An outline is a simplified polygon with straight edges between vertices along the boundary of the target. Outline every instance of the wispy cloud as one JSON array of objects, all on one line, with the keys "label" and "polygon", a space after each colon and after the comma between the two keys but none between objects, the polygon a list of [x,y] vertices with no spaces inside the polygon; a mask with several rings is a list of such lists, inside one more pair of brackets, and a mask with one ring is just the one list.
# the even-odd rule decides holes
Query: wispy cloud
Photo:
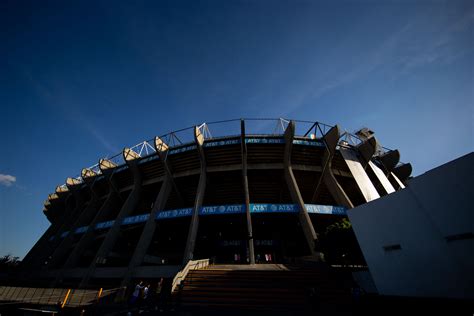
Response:
[{"label": "wispy cloud", "polygon": [[[474,10],[470,10],[450,23],[440,24],[434,24],[430,16],[414,19],[401,26],[398,30],[395,30],[355,62],[342,67],[335,71],[321,72],[321,66],[318,61],[315,67],[307,66],[316,70],[308,72],[308,80],[299,84],[292,89],[288,89],[283,92],[279,91],[279,106],[274,107],[275,111],[288,116],[301,107],[306,104],[315,102],[326,94],[358,81],[364,80],[374,72],[379,70],[389,80],[394,80],[412,73],[426,66],[435,65],[449,65],[474,50],[474,44],[468,42],[469,34],[474,28]],[[266,94],[260,92],[255,99],[264,98]],[[273,89],[270,84],[268,89]]]},{"label": "wispy cloud", "polygon": [[[407,74],[413,71],[417,68],[432,64],[451,64],[466,54],[474,50],[474,45],[469,41],[469,37],[465,38],[465,33],[474,28],[474,10],[471,10],[449,25],[441,28],[430,28],[429,22],[419,22],[411,27],[411,32],[407,33],[403,41],[398,47],[397,54],[398,58],[397,63],[400,66],[398,74],[402,75]],[[420,37],[415,31],[420,28],[427,28],[434,33],[433,37]]]},{"label": "wispy cloud", "polygon": [[108,140],[98,128],[94,127],[90,120],[76,109],[76,107],[70,106],[64,106],[70,102],[60,95],[60,93],[56,93],[39,80],[35,78],[29,70],[23,68],[23,72],[37,94],[48,101],[47,104],[55,108],[53,110],[62,112],[64,116],[73,121],[81,128],[86,131],[109,152],[114,153],[119,152],[119,149]]},{"label": "wispy cloud", "polygon": [[16,177],[11,175],[5,174],[0,174],[0,185],[7,186],[5,187],[10,187],[15,181],[16,183]]},{"label": "wispy cloud", "polygon": [[105,148],[112,154],[119,152],[119,149],[115,146],[108,140],[106,138],[103,134],[89,123],[84,121],[86,120],[85,119],[81,119],[84,123],[83,127]]}]

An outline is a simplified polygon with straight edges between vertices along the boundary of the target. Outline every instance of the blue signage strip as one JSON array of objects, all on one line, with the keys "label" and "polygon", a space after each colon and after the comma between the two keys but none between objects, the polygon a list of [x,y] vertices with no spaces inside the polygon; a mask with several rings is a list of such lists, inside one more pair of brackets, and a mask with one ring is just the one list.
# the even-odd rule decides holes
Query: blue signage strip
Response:
[{"label": "blue signage strip", "polygon": [[74,232],[76,234],[85,233],[87,231],[88,227],[89,226],[85,226],[77,228]]},{"label": "blue signage strip", "polygon": [[[299,213],[299,206],[295,204],[250,204],[250,213]],[[213,215],[236,214],[244,214],[246,211],[245,205],[241,204],[235,204],[233,205],[204,206],[199,210],[199,215],[204,216]],[[346,215],[346,208],[341,206],[306,204],[306,208],[308,212],[313,214]],[[158,212],[155,218],[157,220],[191,216],[194,208],[184,208],[182,209],[177,209]],[[122,225],[131,225],[146,222],[149,218],[150,214],[143,214],[139,215],[127,217],[123,220]],[[94,226],[96,230],[108,228],[114,225],[114,220],[98,223]],[[74,232],[75,234],[86,233],[88,226],[78,227]],[[63,238],[69,233],[68,231],[62,233],[60,237]],[[53,240],[56,236],[52,236],[49,240]]]},{"label": "blue signage strip", "polygon": [[177,149],[173,149],[169,151],[170,156],[171,155],[180,153],[192,150],[197,148],[196,145],[190,145],[188,146],[182,147]]},{"label": "blue signage strip", "polygon": [[120,167],[114,171],[115,173],[119,172],[128,168],[128,165],[124,164],[126,165],[124,165]]},{"label": "blue signage strip", "polygon": [[99,223],[96,224],[95,228],[96,230],[101,229],[112,227],[114,223],[114,220],[112,220],[108,221]]},{"label": "blue signage strip", "polygon": [[159,158],[159,157],[156,153],[154,154],[153,154],[146,158],[139,161],[139,165],[140,164],[150,161],[155,160]]},{"label": "blue signage strip", "polygon": [[245,141],[248,144],[281,144],[285,143],[285,140],[282,138],[246,138]]},{"label": "blue signage strip", "polygon": [[250,213],[295,213],[299,212],[299,207],[296,206],[298,205],[292,204],[250,204]]},{"label": "blue signage strip", "polygon": [[151,214],[143,214],[139,215],[127,217],[123,220],[122,225],[130,225],[145,222],[147,221],[150,215]]},{"label": "blue signage strip", "polygon": [[182,209],[178,209],[158,212],[155,219],[159,220],[171,218],[181,217],[190,216],[192,215],[193,208],[184,208]]},{"label": "blue signage strip", "polygon": [[305,204],[308,213],[324,214],[337,215],[346,215],[346,208],[341,206],[320,205],[310,204]]},{"label": "blue signage strip", "polygon": [[293,142],[293,144],[299,145],[312,146],[321,147],[325,147],[325,145],[322,141],[308,140],[304,140],[294,139]]},{"label": "blue signage strip", "polygon": [[[266,138],[250,137],[245,139],[245,143],[250,144],[284,144],[285,142],[284,138]],[[233,139],[221,140],[205,142],[203,147],[213,147],[224,146],[229,145],[240,144],[241,142],[240,138],[238,139]],[[311,146],[321,147],[325,147],[324,143],[320,140],[308,140],[294,139],[292,144]],[[174,149],[170,149],[169,154],[172,155],[196,149],[198,147],[194,144],[190,144],[183,147],[178,148]],[[151,154],[150,156],[144,159],[140,160],[139,164],[158,159],[160,157],[156,154]],[[128,168],[128,164],[124,164],[114,171],[119,172],[123,170]],[[103,177],[102,175],[98,180]]]},{"label": "blue signage strip", "polygon": [[209,147],[224,146],[229,145],[240,144],[240,139],[232,139],[228,140],[212,141],[204,143],[204,147]]},{"label": "blue signage strip", "polygon": [[203,206],[199,212],[199,215],[207,215],[226,214],[234,214],[245,213],[246,211],[245,206],[243,205],[222,205],[218,206]]}]

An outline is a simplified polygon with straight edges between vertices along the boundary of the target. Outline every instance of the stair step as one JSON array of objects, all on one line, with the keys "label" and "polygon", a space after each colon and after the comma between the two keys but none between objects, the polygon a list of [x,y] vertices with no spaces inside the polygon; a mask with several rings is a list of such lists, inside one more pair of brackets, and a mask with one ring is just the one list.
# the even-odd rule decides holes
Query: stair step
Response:
[{"label": "stair step", "polygon": [[207,311],[210,308],[219,309],[224,308],[227,312],[230,308],[234,311],[236,308],[244,310],[248,310],[271,311],[299,311],[304,310],[306,306],[296,306],[291,304],[285,305],[277,305],[279,306],[271,305],[266,305],[244,304],[242,303],[237,306],[234,305],[236,304],[210,302],[195,301],[191,302],[186,302],[184,306],[189,307],[194,307],[192,308],[201,307],[206,308]]},{"label": "stair step", "polygon": [[308,268],[307,266],[298,268],[297,265],[290,270],[272,270],[250,269],[234,270],[223,267],[216,267],[190,271],[184,281],[184,286],[178,296],[183,306],[226,308],[237,308],[257,310],[307,310],[310,304],[307,290],[311,287],[317,287],[320,301],[325,304],[331,304],[344,306],[351,303],[351,296],[343,279],[349,279],[347,274],[337,273],[332,269],[320,266]]},{"label": "stair step", "polygon": [[[185,287],[182,289],[182,293],[189,293],[193,292],[198,293],[229,293],[241,295],[251,294],[256,295],[261,295],[265,293],[270,293],[273,295],[279,295],[283,294],[288,296],[293,295],[305,295],[308,293],[307,289],[295,289],[291,290],[285,289],[278,289],[250,288],[245,289],[239,288],[231,288],[209,287],[204,288],[200,287]],[[350,292],[342,289],[335,288],[331,289],[327,289],[319,290],[320,294],[318,295],[339,295]]]}]

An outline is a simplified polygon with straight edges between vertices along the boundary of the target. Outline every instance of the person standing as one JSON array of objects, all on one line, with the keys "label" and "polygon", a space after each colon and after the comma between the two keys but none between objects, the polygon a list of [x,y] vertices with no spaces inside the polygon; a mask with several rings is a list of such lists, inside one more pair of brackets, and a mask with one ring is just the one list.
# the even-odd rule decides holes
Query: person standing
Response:
[{"label": "person standing", "polygon": [[143,288],[143,281],[140,281],[135,287],[134,292],[133,290],[132,296],[130,300],[130,304],[135,305],[140,295],[141,291]]},{"label": "person standing", "polygon": [[155,310],[158,310],[159,307],[160,311],[163,311],[163,289],[164,279],[162,276],[161,278],[157,285],[155,293]]}]

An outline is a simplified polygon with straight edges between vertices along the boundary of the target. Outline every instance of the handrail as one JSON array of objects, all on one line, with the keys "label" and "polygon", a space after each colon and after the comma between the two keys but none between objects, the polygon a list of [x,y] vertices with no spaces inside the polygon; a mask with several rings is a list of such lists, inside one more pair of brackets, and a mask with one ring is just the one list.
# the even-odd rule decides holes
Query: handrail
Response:
[{"label": "handrail", "polygon": [[171,292],[174,292],[176,288],[186,277],[190,270],[193,270],[209,266],[209,259],[201,259],[199,260],[190,260],[182,270],[178,272],[174,278],[173,279],[172,288]]},{"label": "handrail", "polygon": [[[35,288],[6,286],[0,286],[3,290],[0,295],[0,306],[3,305],[23,303],[45,305],[56,305],[59,301],[61,304],[61,308],[68,306],[80,306],[93,304],[95,302],[100,298],[117,291],[122,288],[115,288],[103,290],[102,288],[98,290],[88,290],[69,288]],[[34,295],[38,293],[41,295],[36,296]],[[29,293],[32,289],[33,293]],[[79,295],[80,299],[77,298]]]}]

